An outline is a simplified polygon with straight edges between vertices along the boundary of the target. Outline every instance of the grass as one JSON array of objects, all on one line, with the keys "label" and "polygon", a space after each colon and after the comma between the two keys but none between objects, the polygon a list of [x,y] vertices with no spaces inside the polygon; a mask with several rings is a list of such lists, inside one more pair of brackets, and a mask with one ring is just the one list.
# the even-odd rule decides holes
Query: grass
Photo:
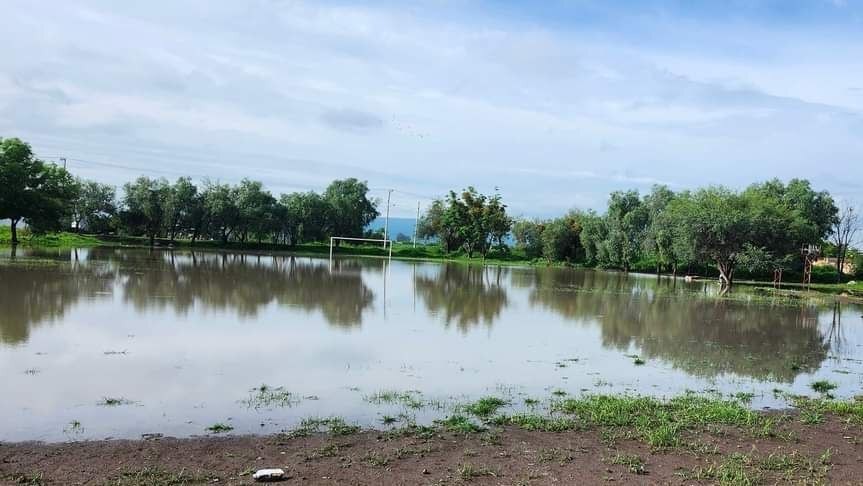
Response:
[{"label": "grass", "polygon": [[214,479],[198,473],[190,473],[184,470],[177,472],[171,472],[160,468],[148,467],[140,470],[124,472],[108,481],[104,483],[107,486],[175,486],[201,484],[205,484],[210,482]]},{"label": "grass", "polygon": [[125,405],[129,405],[134,403],[133,401],[120,397],[103,397],[99,404],[99,405],[104,406],[112,407]]},{"label": "grass", "polygon": [[497,417],[495,420],[498,425],[514,425],[528,430],[532,430],[550,432],[561,432],[574,429],[579,428],[578,422],[568,417],[551,417],[535,414],[515,414],[517,415]]},{"label": "grass", "polygon": [[6,477],[6,478],[14,484],[34,486],[40,486],[45,484],[43,473],[39,472],[35,472],[33,473],[20,473],[12,474]]},{"label": "grass", "polygon": [[479,477],[496,477],[497,473],[488,467],[476,466],[469,463],[465,463],[458,466],[457,470],[459,477],[466,482]]},{"label": "grass", "polygon": [[508,402],[498,397],[484,397],[465,407],[466,411],[478,417],[486,418],[494,414],[502,407],[508,404]]},{"label": "grass", "polygon": [[564,464],[574,460],[573,454],[568,450],[557,448],[540,448],[537,452],[537,458],[540,463],[544,463],[555,462],[560,464]]},{"label": "grass", "polygon": [[472,422],[468,417],[461,415],[451,415],[438,423],[450,431],[465,434],[469,434],[481,432],[485,430],[485,428]]},{"label": "grass", "polygon": [[258,409],[269,407],[291,407],[300,401],[299,397],[281,387],[271,387],[265,384],[263,384],[258,387],[251,389],[249,398],[240,402],[245,404],[250,408]]},{"label": "grass", "polygon": [[819,393],[827,395],[833,390],[837,388],[837,385],[827,380],[820,380],[813,382],[809,385],[813,390]]},{"label": "grass", "polygon": [[626,467],[630,473],[641,475],[647,474],[645,461],[639,456],[634,454],[619,454],[611,460],[612,464],[622,465]]},{"label": "grass", "polygon": [[714,463],[706,467],[699,467],[689,473],[684,473],[684,478],[689,480],[704,481],[712,481],[721,486],[754,486],[761,483],[762,476],[758,471],[751,469],[752,459],[749,455],[738,453],[734,453],[725,460],[719,463]]},{"label": "grass", "polygon": [[315,433],[327,432],[335,436],[346,436],[358,433],[362,429],[358,426],[353,424],[348,424],[343,418],[339,417],[320,418],[315,417],[303,419],[298,427],[286,433],[289,438],[296,437],[305,437]]},{"label": "grass", "polygon": [[[33,235],[27,228],[19,228],[18,233],[19,245],[26,247],[59,248],[88,247],[98,246],[104,243],[95,236],[64,232],[39,235]],[[11,246],[11,229],[5,225],[0,228],[0,246]]]},{"label": "grass", "polygon": [[403,392],[387,390],[374,393],[363,397],[366,402],[378,405],[385,404],[400,404],[408,408],[415,409],[421,409],[425,404],[420,397],[421,393],[414,390]]},{"label": "grass", "polygon": [[221,423],[216,423],[206,428],[206,430],[214,434],[225,433],[232,431],[234,427],[228,424],[223,423],[219,422]]},{"label": "grass", "polygon": [[823,422],[825,415],[829,413],[837,416],[850,423],[857,425],[863,425],[863,396],[858,396],[851,400],[838,401],[826,398],[815,399],[811,399],[807,397],[796,396],[791,398],[793,406],[800,410],[801,421],[806,424],[813,425]]}]

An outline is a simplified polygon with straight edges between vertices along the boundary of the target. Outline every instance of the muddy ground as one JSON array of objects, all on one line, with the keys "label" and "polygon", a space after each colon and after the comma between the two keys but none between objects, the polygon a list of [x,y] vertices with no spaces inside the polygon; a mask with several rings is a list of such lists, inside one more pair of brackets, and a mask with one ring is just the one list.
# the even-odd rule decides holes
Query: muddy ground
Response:
[{"label": "muddy ground", "polygon": [[773,436],[761,437],[737,428],[711,428],[685,434],[678,445],[655,451],[624,429],[601,428],[560,432],[533,431],[507,426],[469,434],[444,431],[360,432],[344,435],[318,434],[302,437],[276,436],[208,437],[185,439],[161,438],[145,440],[88,441],[57,444],[25,443],[0,443],[0,484],[123,485],[202,484],[253,484],[250,473],[259,468],[276,467],[286,469],[288,477],[282,484],[421,485],[444,484],[511,485],[586,484],[863,484],[863,427],[833,416],[816,425],[809,425],[790,419]]}]

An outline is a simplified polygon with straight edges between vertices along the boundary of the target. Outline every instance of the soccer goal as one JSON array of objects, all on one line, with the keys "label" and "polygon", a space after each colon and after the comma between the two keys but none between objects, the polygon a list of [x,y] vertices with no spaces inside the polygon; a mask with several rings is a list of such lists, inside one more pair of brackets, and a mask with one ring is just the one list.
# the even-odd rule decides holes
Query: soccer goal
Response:
[{"label": "soccer goal", "polygon": [[329,256],[331,260],[333,258],[334,244],[336,240],[349,241],[374,242],[381,243],[384,245],[384,249],[388,249],[388,259],[392,257],[393,240],[385,239],[356,238],[351,237],[330,237],[330,241]]}]

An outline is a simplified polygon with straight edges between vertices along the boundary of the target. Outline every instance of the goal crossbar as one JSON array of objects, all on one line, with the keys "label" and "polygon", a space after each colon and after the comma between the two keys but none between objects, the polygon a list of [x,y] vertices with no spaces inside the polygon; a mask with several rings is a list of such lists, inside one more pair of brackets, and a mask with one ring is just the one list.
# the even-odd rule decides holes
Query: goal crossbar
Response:
[{"label": "goal crossbar", "polygon": [[385,249],[388,246],[389,251],[388,258],[392,257],[393,240],[387,239],[358,238],[353,237],[330,237],[330,243],[329,256],[331,260],[333,257],[334,244],[335,240],[352,241],[372,242],[383,243]]}]

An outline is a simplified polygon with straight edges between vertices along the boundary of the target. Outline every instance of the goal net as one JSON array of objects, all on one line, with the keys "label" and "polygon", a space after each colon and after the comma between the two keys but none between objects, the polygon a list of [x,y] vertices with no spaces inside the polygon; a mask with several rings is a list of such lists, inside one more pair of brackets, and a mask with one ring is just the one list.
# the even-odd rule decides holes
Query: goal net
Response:
[{"label": "goal net", "polygon": [[388,248],[388,259],[392,257],[393,240],[387,239],[356,238],[352,237],[330,237],[330,241],[329,256],[331,260],[333,257],[334,247],[335,241],[339,240],[344,241],[371,242],[381,243],[386,251]]}]

